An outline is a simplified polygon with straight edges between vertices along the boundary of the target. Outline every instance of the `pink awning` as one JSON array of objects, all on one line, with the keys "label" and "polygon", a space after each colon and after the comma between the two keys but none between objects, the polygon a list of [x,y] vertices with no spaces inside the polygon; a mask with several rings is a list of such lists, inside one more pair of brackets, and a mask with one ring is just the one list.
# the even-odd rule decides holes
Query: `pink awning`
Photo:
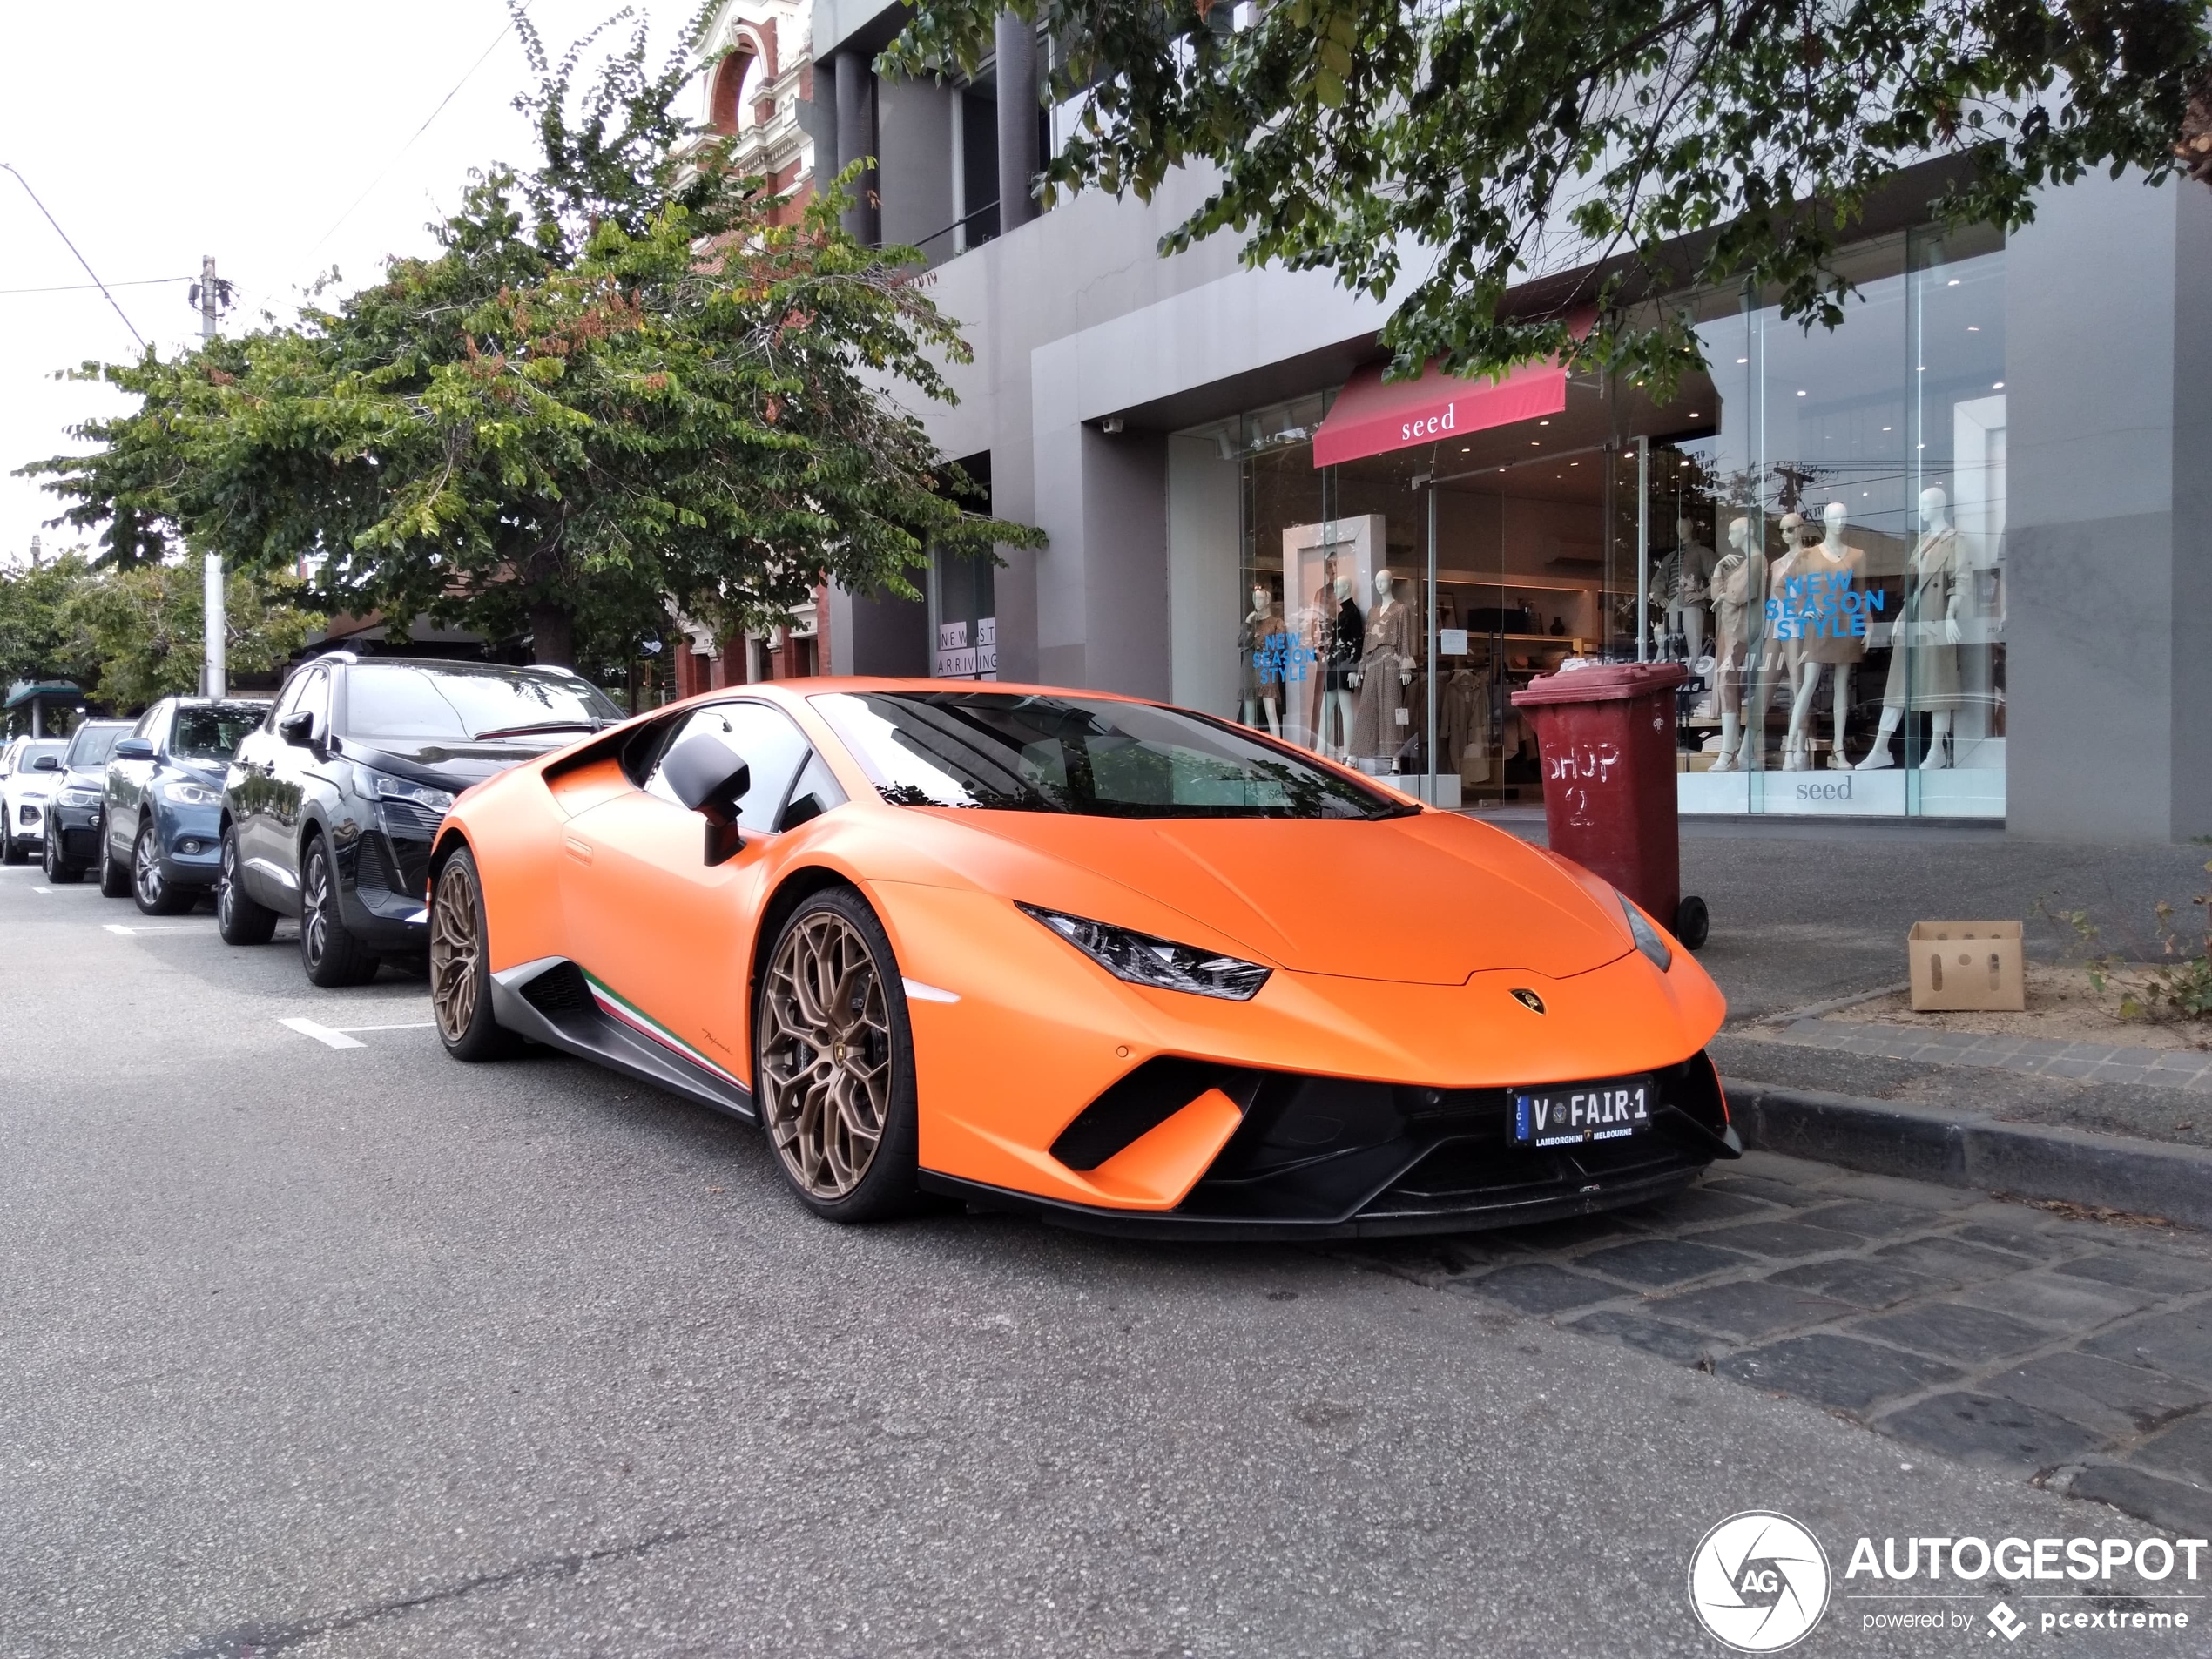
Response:
[{"label": "pink awning", "polygon": [[1523,364],[1501,382],[1448,376],[1431,370],[1414,381],[1385,384],[1380,366],[1360,370],[1344,388],[1314,437],[1314,463],[1318,468],[1562,412],[1566,406],[1567,370],[1552,364]]}]

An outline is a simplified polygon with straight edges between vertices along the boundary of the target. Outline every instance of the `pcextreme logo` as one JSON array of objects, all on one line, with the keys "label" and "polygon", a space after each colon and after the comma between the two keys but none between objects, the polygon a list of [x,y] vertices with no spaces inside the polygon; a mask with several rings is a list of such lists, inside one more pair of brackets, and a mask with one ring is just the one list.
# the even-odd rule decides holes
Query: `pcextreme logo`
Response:
[{"label": "pcextreme logo", "polygon": [[1806,1528],[1789,1517],[1770,1512],[1747,1511],[1725,1519],[1705,1535],[1693,1553],[1689,1576],[1689,1600],[1695,1615],[1710,1635],[1728,1646],[1747,1653],[1774,1653],[1797,1643],[1813,1629],[1827,1608],[1831,1575],[1824,1549]]}]

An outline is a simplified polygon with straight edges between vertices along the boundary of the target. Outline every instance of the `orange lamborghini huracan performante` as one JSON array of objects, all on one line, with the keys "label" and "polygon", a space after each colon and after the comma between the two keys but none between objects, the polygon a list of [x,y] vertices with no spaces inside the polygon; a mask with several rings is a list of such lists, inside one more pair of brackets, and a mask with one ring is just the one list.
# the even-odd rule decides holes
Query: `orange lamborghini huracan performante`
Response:
[{"label": "orange lamborghini huracan performante", "polygon": [[428,873],[434,1009],[444,1044],[460,1060],[486,1060],[534,1038],[762,1125],[785,1177],[816,1213],[855,1222],[901,1211],[932,1193],[1082,1227],[1178,1237],[1319,1237],[1458,1230],[1574,1214],[1662,1197],[1740,1147],[1706,1045],[1725,1014],[1717,988],[1659,927],[1611,887],[1563,860],[1245,728],[1170,707],[1102,694],[967,682],[813,679],[733,688],[634,718],[469,789],[441,826]]}]

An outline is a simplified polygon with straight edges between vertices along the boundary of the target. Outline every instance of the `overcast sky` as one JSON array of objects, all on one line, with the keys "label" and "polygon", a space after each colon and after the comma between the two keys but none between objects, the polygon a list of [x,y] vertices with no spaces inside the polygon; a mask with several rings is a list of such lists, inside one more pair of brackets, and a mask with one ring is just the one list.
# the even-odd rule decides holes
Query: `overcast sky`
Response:
[{"label": "overcast sky", "polygon": [[[453,205],[469,166],[528,157],[529,132],[509,105],[528,75],[519,42],[508,33],[503,0],[385,0],[368,8],[315,0],[236,0],[215,8],[121,0],[100,6],[12,0],[0,28],[0,159],[20,170],[144,335],[170,354],[196,340],[199,320],[186,301],[187,280],[209,253],[237,288],[239,322],[267,309],[289,320],[298,289],[334,263],[351,288],[374,280],[387,255],[428,250],[428,224]],[[60,503],[14,469],[72,447],[67,427],[122,402],[99,387],[54,381],[53,372],[91,358],[118,361],[136,354],[131,334],[98,291],[13,293],[86,283],[84,272],[13,177],[0,176],[0,560],[22,562],[36,533],[50,553],[81,539],[75,531],[41,529]],[[614,0],[536,0],[530,12],[555,52],[618,8]],[[690,0],[641,4],[664,49],[693,15]],[[402,146],[488,47],[492,50],[421,138]]]}]

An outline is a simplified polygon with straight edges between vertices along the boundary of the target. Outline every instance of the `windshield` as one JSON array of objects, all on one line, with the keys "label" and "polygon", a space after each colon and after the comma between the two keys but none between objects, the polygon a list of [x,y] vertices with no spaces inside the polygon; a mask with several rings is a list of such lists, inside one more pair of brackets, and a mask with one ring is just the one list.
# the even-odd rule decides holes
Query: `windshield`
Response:
[{"label": "windshield", "polygon": [[130,728],[127,725],[119,724],[90,725],[81,727],[71,740],[64,764],[70,770],[97,770],[106,765],[115,744]]},{"label": "windshield", "polygon": [[825,694],[810,699],[868,772],[885,799],[898,804],[1140,818],[1385,819],[1419,809],[1227,725],[1170,708],[1079,697],[948,691]]},{"label": "windshield", "polygon": [[182,759],[229,760],[244,737],[260,724],[266,712],[266,704],[238,704],[179,707],[168,746],[172,756]]},{"label": "windshield", "polygon": [[622,718],[615,705],[589,682],[560,671],[517,669],[462,664],[435,666],[361,663],[350,668],[346,678],[346,730],[366,738],[469,741],[494,732],[562,725],[581,732]]},{"label": "windshield", "polygon": [[61,740],[43,740],[26,743],[18,752],[15,763],[15,770],[21,774],[32,772],[37,758],[46,755],[60,756],[66,746]]}]

